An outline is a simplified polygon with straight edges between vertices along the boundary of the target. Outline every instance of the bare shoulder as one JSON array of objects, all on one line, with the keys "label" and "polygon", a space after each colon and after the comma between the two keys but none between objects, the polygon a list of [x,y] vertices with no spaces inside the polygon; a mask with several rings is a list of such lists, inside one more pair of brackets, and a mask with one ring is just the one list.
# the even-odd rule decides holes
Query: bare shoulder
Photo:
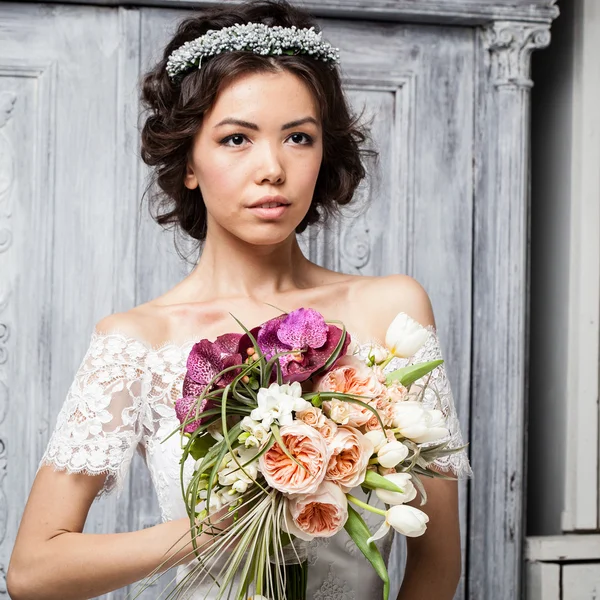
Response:
[{"label": "bare shoulder", "polygon": [[435,321],[431,301],[424,287],[416,280],[408,275],[398,274],[383,276],[358,278],[355,282],[357,298],[357,305],[362,306],[363,314],[369,321],[369,328],[376,337],[383,339],[387,328],[397,314],[403,312],[424,326],[435,325]]},{"label": "bare shoulder", "polygon": [[141,305],[124,312],[115,313],[104,317],[95,325],[95,331],[101,334],[118,333],[135,339],[151,345],[159,345],[167,336],[168,327],[166,321],[159,316],[156,312],[149,308],[149,305]]}]

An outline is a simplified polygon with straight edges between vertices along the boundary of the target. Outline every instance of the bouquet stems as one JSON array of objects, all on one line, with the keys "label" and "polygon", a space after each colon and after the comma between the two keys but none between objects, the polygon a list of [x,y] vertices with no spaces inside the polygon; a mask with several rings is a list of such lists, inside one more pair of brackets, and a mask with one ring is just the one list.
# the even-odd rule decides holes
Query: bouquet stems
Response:
[{"label": "bouquet stems", "polygon": [[[308,543],[301,540],[295,539],[292,544],[287,545],[283,547],[283,555],[279,565],[272,564],[272,569],[275,571],[279,570],[279,573],[274,573],[275,578],[285,582],[285,586],[281,594],[276,593],[273,600],[306,600],[307,596],[308,568]],[[271,563],[275,562],[271,558]]]}]

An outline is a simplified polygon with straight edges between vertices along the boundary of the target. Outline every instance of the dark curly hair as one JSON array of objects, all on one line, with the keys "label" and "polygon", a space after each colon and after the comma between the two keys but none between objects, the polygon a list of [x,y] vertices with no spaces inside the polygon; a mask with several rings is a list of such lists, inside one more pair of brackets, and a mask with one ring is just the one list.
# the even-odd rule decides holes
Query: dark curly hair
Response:
[{"label": "dark curly hair", "polygon": [[152,218],[163,227],[180,229],[200,244],[206,238],[206,208],[199,187],[190,191],[184,184],[186,166],[192,150],[193,139],[201,124],[204,113],[211,108],[221,87],[243,73],[288,71],[300,78],[313,93],[319,107],[323,133],[323,157],[310,208],[296,230],[300,234],[308,226],[337,213],[339,206],[349,203],[357,187],[366,174],[363,156],[377,157],[376,151],[361,147],[368,137],[366,127],[359,125],[360,117],[352,114],[343,91],[338,67],[305,55],[264,56],[242,51],[231,51],[205,59],[200,70],[193,69],[184,75],[180,82],[173,83],[166,72],[167,59],[173,51],[210,30],[251,22],[291,27],[320,29],[311,15],[290,5],[286,0],[259,0],[236,5],[222,4],[192,15],[180,22],[175,34],[164,50],[163,57],[142,79],[141,102],[147,113],[141,134],[141,157],[146,164],[154,168],[144,195],[149,192]]}]

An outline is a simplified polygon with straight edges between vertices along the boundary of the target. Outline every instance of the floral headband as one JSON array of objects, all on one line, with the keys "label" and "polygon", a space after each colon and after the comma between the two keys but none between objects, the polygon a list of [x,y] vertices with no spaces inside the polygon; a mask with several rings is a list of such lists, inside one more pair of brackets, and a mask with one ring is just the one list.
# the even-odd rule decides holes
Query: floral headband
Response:
[{"label": "floral headband", "polygon": [[176,82],[188,71],[194,67],[201,68],[202,59],[229,51],[248,51],[262,55],[292,55],[305,54],[326,62],[335,63],[339,61],[339,50],[321,39],[322,33],[314,31],[314,27],[299,29],[294,27],[268,26],[261,23],[235,24],[218,30],[210,30],[198,38],[184,44],[170,55],[167,61],[166,70],[171,79]]}]

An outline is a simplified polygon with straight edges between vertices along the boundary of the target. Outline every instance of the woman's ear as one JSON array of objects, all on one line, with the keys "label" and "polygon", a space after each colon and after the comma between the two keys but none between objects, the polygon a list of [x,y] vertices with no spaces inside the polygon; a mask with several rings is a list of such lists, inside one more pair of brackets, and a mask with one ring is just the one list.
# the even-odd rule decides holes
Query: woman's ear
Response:
[{"label": "woman's ear", "polygon": [[189,162],[188,162],[186,166],[186,171],[184,179],[184,184],[187,188],[191,190],[196,189],[199,185],[198,181],[194,172]]}]

